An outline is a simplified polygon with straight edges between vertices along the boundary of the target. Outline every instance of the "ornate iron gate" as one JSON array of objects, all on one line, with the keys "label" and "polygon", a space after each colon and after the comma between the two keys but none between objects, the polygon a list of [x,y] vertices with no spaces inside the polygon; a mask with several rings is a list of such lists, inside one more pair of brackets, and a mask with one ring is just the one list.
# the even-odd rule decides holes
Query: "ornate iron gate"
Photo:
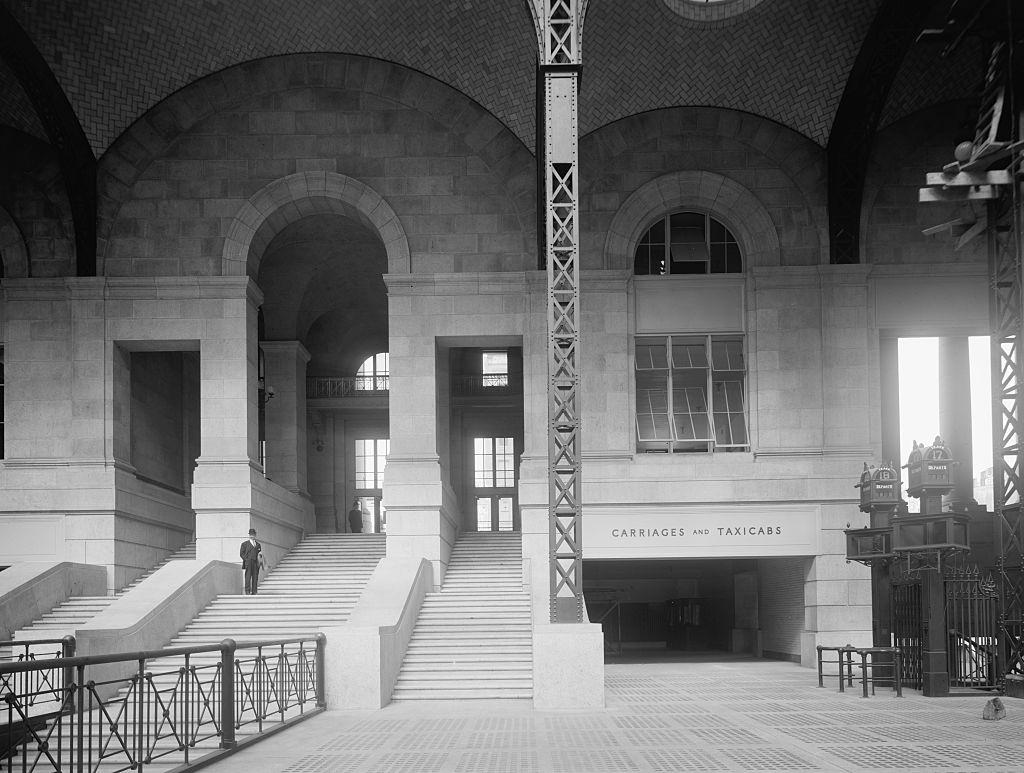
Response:
[{"label": "ornate iron gate", "polygon": [[997,688],[1000,674],[998,651],[999,631],[997,617],[998,590],[994,581],[982,581],[977,569],[966,569],[949,574],[945,579],[945,607],[946,629],[948,633],[947,658],[950,687],[992,689]]},{"label": "ornate iron gate", "polygon": [[907,579],[892,582],[892,614],[891,629],[893,633],[893,645],[901,649],[902,656],[902,669],[901,677],[904,686],[920,690],[922,686],[922,645],[923,641],[922,618],[922,596],[920,579]]}]

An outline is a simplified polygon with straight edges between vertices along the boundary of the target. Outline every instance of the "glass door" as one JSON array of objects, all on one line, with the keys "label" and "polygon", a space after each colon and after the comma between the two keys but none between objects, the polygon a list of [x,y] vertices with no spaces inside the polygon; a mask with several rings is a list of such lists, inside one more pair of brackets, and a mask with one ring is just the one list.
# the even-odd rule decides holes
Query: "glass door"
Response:
[{"label": "glass door", "polygon": [[356,486],[355,495],[362,513],[362,533],[382,533],[386,531],[386,513],[382,505],[382,486],[383,474],[389,449],[389,438],[361,438],[355,440]]},{"label": "glass door", "polygon": [[513,437],[475,437],[474,442],[474,480],[473,495],[476,506],[476,531],[515,531],[520,529],[518,511],[516,479],[517,473]]}]

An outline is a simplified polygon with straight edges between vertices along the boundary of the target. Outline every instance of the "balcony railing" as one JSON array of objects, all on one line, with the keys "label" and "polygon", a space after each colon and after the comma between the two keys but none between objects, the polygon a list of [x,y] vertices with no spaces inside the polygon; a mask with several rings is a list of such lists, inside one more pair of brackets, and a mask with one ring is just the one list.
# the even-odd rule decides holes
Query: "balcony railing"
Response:
[{"label": "balcony railing", "polygon": [[475,397],[492,395],[497,396],[522,393],[522,374],[472,374],[455,376],[452,379],[452,393],[456,396],[470,396]]},{"label": "balcony railing", "polygon": [[[0,772],[27,771],[58,773],[141,770],[158,761],[182,771],[202,759],[203,764],[261,736],[311,716],[325,709],[324,635],[313,638],[273,640],[237,644],[228,638],[219,644],[141,652],[4,663],[0,664],[0,698],[5,726],[0,726]],[[111,676],[119,664],[130,664],[130,676]],[[48,672],[48,677],[31,676],[37,672]]]},{"label": "balcony railing", "polygon": [[389,391],[389,376],[357,376],[355,377],[320,377],[307,379],[307,399],[363,397],[387,395]]},{"label": "balcony railing", "polygon": [[[389,376],[357,376],[355,377],[319,377],[307,379],[307,399],[332,399],[389,395]],[[522,374],[472,374],[452,376],[452,394],[456,396],[496,396],[522,393]]]}]

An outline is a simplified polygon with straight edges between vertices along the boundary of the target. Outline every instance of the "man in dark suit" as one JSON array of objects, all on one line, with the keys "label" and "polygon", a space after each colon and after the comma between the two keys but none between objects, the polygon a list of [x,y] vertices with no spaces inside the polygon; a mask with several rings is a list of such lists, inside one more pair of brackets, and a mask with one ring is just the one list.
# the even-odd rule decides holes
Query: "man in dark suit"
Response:
[{"label": "man in dark suit", "polygon": [[244,591],[246,595],[256,595],[257,591],[258,577],[260,569],[263,564],[262,548],[260,543],[256,540],[256,531],[253,527],[249,529],[249,538],[241,543],[240,550],[240,557],[242,561],[244,572]]},{"label": "man in dark suit", "polygon": [[349,525],[351,533],[362,533],[362,528],[363,514],[361,508],[359,499],[355,498],[352,508],[348,514]]}]

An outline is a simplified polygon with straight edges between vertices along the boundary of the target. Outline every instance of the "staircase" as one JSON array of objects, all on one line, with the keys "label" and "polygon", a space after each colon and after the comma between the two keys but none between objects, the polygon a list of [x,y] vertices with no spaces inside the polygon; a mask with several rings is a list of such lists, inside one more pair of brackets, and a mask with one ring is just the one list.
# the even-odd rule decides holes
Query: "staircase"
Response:
[{"label": "staircase", "polygon": [[375,567],[385,555],[385,534],[315,534],[309,536],[293,548],[274,569],[260,579],[257,595],[222,595],[216,599],[166,646],[171,647],[194,646],[221,642],[226,637],[240,642],[276,638],[312,637],[317,631],[345,623]]},{"label": "staircase", "polygon": [[519,533],[470,532],[462,535],[455,544],[441,591],[426,594],[392,697],[392,701],[482,699],[532,699],[532,622],[528,594],[523,590],[521,537]]},{"label": "staircase", "polygon": [[[171,561],[180,560],[194,560],[196,548],[194,541],[187,544],[126,586],[112,595],[98,596],[72,596],[24,628],[14,632],[12,637],[13,641],[29,641],[41,639],[53,639],[74,633],[77,628],[90,621],[100,612],[108,608],[116,600],[150,576],[158,569]],[[0,660],[6,659],[7,651],[0,651]]]},{"label": "staircase", "polygon": [[[257,595],[220,595],[166,646],[179,647],[218,643],[228,637],[241,644],[249,641],[284,638],[313,637],[318,631],[345,623],[369,578],[385,551],[385,535],[369,534],[326,534],[309,536],[292,549],[260,583]],[[180,707],[187,703],[193,716],[210,718],[204,695],[194,692],[187,700],[178,684],[186,660],[180,655],[146,661],[146,671],[152,675],[152,688],[159,692],[165,707],[175,706],[172,719],[180,719]],[[159,729],[163,736],[156,741],[147,736],[156,754],[171,752],[172,756],[145,763],[145,769],[154,773],[179,769],[181,758],[171,719],[161,719],[159,711],[146,715],[144,721],[152,732]],[[235,730],[239,742],[258,731],[251,709],[259,700],[241,694],[247,682],[252,687],[255,649],[237,651],[243,676],[236,682],[238,711],[249,711],[243,725]],[[93,748],[104,748],[107,757],[94,768],[97,772],[125,770],[129,762],[108,729],[100,731],[94,727],[100,719],[94,710],[86,725]],[[118,717],[121,736],[131,738],[138,719],[133,710],[121,714],[130,692],[124,687],[110,701],[106,709],[111,717]],[[188,663],[198,669],[198,679],[207,683],[216,677],[211,669],[221,660],[219,651],[193,655]],[[192,761],[217,750],[219,740],[206,729],[202,737],[189,747]],[[276,713],[261,722],[264,732],[281,723]],[[270,648],[268,655],[273,672],[277,648]],[[300,711],[295,705],[288,710],[286,719],[294,718]],[[65,728],[64,735],[71,739],[75,731]],[[308,712],[314,707],[311,701],[303,709]],[[71,723],[75,718],[69,715],[62,722]],[[207,685],[211,695],[217,691]],[[287,647],[291,654],[297,647]]]}]

